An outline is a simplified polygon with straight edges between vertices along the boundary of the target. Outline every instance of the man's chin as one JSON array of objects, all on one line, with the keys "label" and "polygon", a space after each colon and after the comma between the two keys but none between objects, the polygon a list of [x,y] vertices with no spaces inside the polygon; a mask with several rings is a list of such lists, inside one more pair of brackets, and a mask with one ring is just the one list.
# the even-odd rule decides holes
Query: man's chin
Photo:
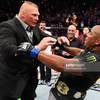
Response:
[{"label": "man's chin", "polygon": [[37,25],[35,24],[31,26],[33,27],[33,28]]},{"label": "man's chin", "polygon": [[31,25],[33,26],[31,27],[35,27],[37,24],[37,23],[35,23]]}]

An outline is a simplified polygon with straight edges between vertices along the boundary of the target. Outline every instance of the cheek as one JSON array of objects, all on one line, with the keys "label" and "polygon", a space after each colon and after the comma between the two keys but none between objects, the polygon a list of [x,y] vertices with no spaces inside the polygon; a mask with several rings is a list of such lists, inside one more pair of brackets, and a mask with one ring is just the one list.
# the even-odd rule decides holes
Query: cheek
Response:
[{"label": "cheek", "polygon": [[30,17],[30,22],[33,22],[34,18],[35,17]]},{"label": "cheek", "polygon": [[92,38],[89,36],[85,38],[85,44],[87,44],[91,43]]},{"label": "cheek", "polygon": [[33,16],[28,16],[28,18],[29,22],[33,22],[34,18]]},{"label": "cheek", "polygon": [[29,24],[31,21],[31,17],[27,16],[26,19]]},{"label": "cheek", "polygon": [[89,43],[92,45],[95,45],[96,41],[96,39],[92,37],[89,39]]}]

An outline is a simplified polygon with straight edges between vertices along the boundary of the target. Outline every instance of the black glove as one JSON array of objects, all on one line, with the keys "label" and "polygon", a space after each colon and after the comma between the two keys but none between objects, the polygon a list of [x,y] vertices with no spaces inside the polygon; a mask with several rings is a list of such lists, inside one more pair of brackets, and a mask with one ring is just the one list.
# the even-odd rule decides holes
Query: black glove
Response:
[{"label": "black glove", "polygon": [[21,43],[18,47],[17,51],[17,55],[29,55],[32,49],[35,48],[31,45],[32,44],[28,42],[25,42]]},{"label": "black glove", "polygon": [[59,47],[59,49],[65,50],[65,47],[68,47],[68,45],[64,43],[63,44],[59,44],[57,40],[56,45],[55,43],[52,47],[53,50],[55,47]]}]

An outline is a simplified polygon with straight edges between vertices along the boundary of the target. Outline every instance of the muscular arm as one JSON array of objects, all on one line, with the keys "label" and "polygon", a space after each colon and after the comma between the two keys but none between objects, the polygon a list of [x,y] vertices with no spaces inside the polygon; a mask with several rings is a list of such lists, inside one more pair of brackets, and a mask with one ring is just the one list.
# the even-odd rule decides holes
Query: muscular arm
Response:
[{"label": "muscular arm", "polygon": [[[52,48],[54,53],[56,54],[56,52],[60,49],[64,50],[65,51],[71,55],[71,56],[75,56],[80,55],[83,51],[84,53],[84,49],[73,47],[66,46],[66,44],[63,44],[58,46],[54,45],[57,47]],[[58,44],[57,43],[57,45],[58,45]]]},{"label": "muscular arm", "polygon": [[79,68],[78,73],[76,73],[77,71],[78,70],[74,68],[72,69],[73,68],[69,69],[68,67],[68,70],[66,66],[65,68],[66,64],[71,63],[77,63],[75,62],[79,63],[79,60],[77,59],[67,59],[53,54],[51,55],[47,54],[42,51],[43,52],[40,52],[38,56],[38,60],[39,60],[48,66],[50,67],[48,68],[51,68],[57,71],[62,72],[64,71],[69,72],[72,74],[75,73],[73,74],[79,74],[80,76],[81,71]]},{"label": "muscular arm", "polygon": [[77,48],[73,47],[64,46],[64,48],[67,52],[73,56],[81,55],[79,54],[82,52],[84,52],[84,49]]}]

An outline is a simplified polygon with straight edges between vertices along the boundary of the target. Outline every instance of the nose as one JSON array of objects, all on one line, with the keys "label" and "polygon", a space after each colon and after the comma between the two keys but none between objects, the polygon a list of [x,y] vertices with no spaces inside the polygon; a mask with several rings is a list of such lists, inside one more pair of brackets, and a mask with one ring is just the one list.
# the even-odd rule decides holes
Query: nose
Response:
[{"label": "nose", "polygon": [[38,21],[39,20],[39,16],[36,16],[36,20]]}]

